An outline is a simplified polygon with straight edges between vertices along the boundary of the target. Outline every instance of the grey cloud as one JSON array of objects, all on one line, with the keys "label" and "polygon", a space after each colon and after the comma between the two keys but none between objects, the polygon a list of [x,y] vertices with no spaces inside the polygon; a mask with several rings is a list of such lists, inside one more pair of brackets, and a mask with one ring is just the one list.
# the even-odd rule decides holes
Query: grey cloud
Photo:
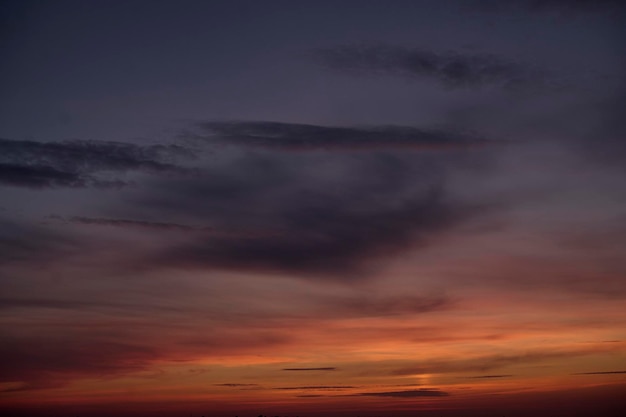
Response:
[{"label": "grey cloud", "polygon": [[[224,269],[270,273],[283,273],[303,277],[325,277],[329,279],[353,279],[366,276],[377,268],[380,261],[408,249],[428,244],[431,237],[444,233],[469,219],[489,212],[489,204],[471,204],[454,200],[449,193],[446,180],[448,172],[455,169],[469,169],[473,158],[486,158],[482,150],[454,148],[435,152],[404,152],[394,149],[354,153],[334,152],[330,153],[302,152],[291,154],[261,150],[257,152],[236,149],[187,177],[157,177],[140,189],[135,189],[124,198],[124,204],[109,210],[106,217],[76,218],[81,223],[157,229],[192,230],[183,225],[203,225],[184,239],[165,242],[140,262],[149,267],[170,267],[200,269]],[[356,142],[355,130],[333,131],[336,141]],[[262,124],[278,131],[292,129],[294,125]],[[388,308],[377,304],[366,306],[372,310]],[[434,305],[420,306],[427,309],[437,308],[439,301]],[[312,132],[325,132],[324,128],[314,127]],[[235,124],[236,130],[249,125]]]},{"label": "grey cloud", "polygon": [[[452,198],[447,185],[447,174],[453,169],[468,169],[468,162],[476,157],[485,159],[485,154],[454,134],[440,133],[425,141],[454,144],[436,147],[437,152],[403,152],[392,145],[382,150],[384,132],[396,132],[395,127],[372,134],[376,145],[365,146],[370,151],[354,153],[334,152],[326,154],[302,152],[287,155],[263,149],[257,152],[236,149],[198,165],[193,175],[153,176],[131,191],[120,190],[120,201],[107,206],[105,212],[87,216],[52,217],[56,220],[86,226],[107,226],[155,233],[149,244],[130,246],[116,268],[152,268],[167,267],[205,269],[225,269],[266,273],[283,273],[305,278],[312,277],[347,280],[370,276],[384,259],[409,249],[429,244],[432,237],[445,233],[466,221],[489,212],[489,204],[466,203]],[[92,149],[85,143],[76,144],[77,154],[68,151],[74,148],[64,143],[49,145],[52,151],[39,152],[49,147],[30,143],[12,146],[12,159],[20,159],[30,152],[35,158],[47,163],[51,161],[68,171],[76,170],[78,181],[87,177],[87,172],[117,166],[108,155],[97,157],[88,152],[84,168],[78,160],[83,148]],[[343,146],[354,146],[363,130],[252,122],[233,125],[234,130],[260,127],[267,139],[285,132],[288,138],[301,128],[328,144],[335,140]],[[391,301],[373,299],[364,304],[345,307],[347,314],[396,314],[444,309],[448,300],[439,299],[397,299]],[[141,169],[144,158],[133,158],[127,155],[170,155],[169,147],[157,147],[152,150],[117,144],[111,147],[102,145],[102,151],[119,149],[125,167]],[[409,130],[405,139],[409,142],[423,143],[418,130]],[[13,240],[17,241],[30,234],[17,233]],[[169,231],[177,232],[175,240],[164,233]],[[8,252],[19,255],[10,243]],[[42,245],[37,239],[32,239],[32,245]],[[60,244],[47,239],[54,248]]]},{"label": "grey cloud", "polygon": [[355,74],[363,74],[386,75],[406,77],[425,77],[432,78],[449,87],[457,88],[490,85],[497,85],[508,88],[525,87],[536,84],[542,84],[546,81],[545,75],[519,64],[494,55],[482,54],[465,54],[449,52],[437,52],[414,48],[384,45],[350,45],[316,50],[315,56],[323,66],[333,70]]},{"label": "grey cloud", "polygon": [[209,132],[209,136],[205,136],[201,133],[191,136],[204,139],[214,143],[254,147],[288,151],[335,150],[371,150],[390,149],[441,150],[481,146],[495,143],[492,141],[471,135],[452,132],[419,129],[414,127],[392,126],[357,127],[335,127],[301,124],[269,122],[233,121],[231,122],[207,122],[199,125],[202,129]]},{"label": "grey cloud", "polygon": [[284,200],[275,208],[280,211],[266,220],[270,223],[281,222],[279,228],[285,232],[262,237],[253,236],[240,238],[218,237],[208,234],[186,243],[168,248],[154,258],[152,262],[183,267],[208,267],[276,272],[324,274],[357,272],[364,263],[408,248],[421,238],[448,229],[470,215],[472,210],[447,204],[441,191],[435,188],[398,204],[394,207],[371,207],[366,209],[354,207],[346,200],[319,200],[314,204]]},{"label": "grey cloud", "polygon": [[11,186],[33,188],[72,187],[85,187],[88,183],[94,181],[91,177],[71,172],[62,171],[49,166],[33,165],[24,165],[0,163],[0,184]]},{"label": "grey cloud", "polygon": [[185,148],[175,145],[157,145],[143,146],[125,143],[80,140],[53,142],[39,142],[35,141],[0,139],[0,184],[12,186],[32,188],[83,187],[91,186],[100,187],[114,187],[124,185],[124,181],[105,175],[129,171],[160,172],[179,172],[184,170],[173,162],[179,157],[188,157],[192,154]]}]

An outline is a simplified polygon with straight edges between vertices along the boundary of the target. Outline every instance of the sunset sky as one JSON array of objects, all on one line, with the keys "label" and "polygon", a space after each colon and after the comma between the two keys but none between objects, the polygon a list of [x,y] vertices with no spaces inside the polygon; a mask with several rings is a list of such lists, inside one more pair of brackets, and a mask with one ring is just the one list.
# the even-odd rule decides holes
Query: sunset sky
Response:
[{"label": "sunset sky", "polygon": [[0,415],[20,417],[255,417],[259,415],[314,417],[468,417],[617,416],[626,414],[626,10],[619,0],[225,1],[16,1],[0,4]]}]

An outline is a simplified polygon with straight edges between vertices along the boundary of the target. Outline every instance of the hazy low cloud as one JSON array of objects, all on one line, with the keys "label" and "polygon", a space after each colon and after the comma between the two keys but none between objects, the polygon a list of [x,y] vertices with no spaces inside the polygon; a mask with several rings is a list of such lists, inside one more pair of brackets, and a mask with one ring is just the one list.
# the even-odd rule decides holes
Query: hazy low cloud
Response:
[{"label": "hazy low cloud", "polygon": [[428,51],[423,49],[384,45],[349,45],[315,50],[315,56],[326,68],[357,75],[362,74],[385,75],[407,77],[432,78],[449,87],[455,88],[494,85],[511,88],[531,85],[543,81],[543,76],[522,65],[494,55]]},{"label": "hazy low cloud", "polygon": [[286,371],[334,371],[338,368],[332,367],[314,367],[312,368],[284,368],[281,370]]}]

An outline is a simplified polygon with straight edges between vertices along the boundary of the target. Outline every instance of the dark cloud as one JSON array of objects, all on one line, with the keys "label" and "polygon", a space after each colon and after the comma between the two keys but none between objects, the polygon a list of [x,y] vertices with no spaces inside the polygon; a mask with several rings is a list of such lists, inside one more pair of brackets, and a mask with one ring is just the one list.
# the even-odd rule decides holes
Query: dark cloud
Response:
[{"label": "dark cloud", "polygon": [[489,375],[471,376],[466,378],[473,379],[491,379],[504,378],[511,377],[514,375],[509,375]]},{"label": "dark cloud", "polygon": [[441,397],[448,396],[448,393],[438,389],[424,388],[422,389],[401,391],[381,392],[373,392],[353,394],[355,396],[368,396],[379,397],[402,398],[408,398],[431,397]]},{"label": "dark cloud", "polygon": [[316,50],[314,55],[324,66],[333,70],[359,75],[360,74],[388,75],[406,77],[433,78],[446,86],[455,88],[494,85],[510,88],[527,87],[545,82],[545,75],[498,56],[485,54],[467,54],[448,52],[437,52],[414,48],[384,45],[350,45]]},{"label": "dark cloud", "polygon": [[281,370],[286,371],[334,371],[338,368],[332,367],[318,367],[316,368],[284,368]]},{"label": "dark cloud", "polygon": [[248,383],[223,383],[219,384],[214,384],[215,386],[232,387],[254,387],[259,386],[258,384]]},{"label": "dark cloud", "polygon": [[196,133],[195,138],[205,138],[214,143],[255,147],[289,151],[334,150],[371,150],[390,149],[441,150],[481,146],[494,143],[494,141],[470,135],[451,132],[419,129],[414,127],[387,126],[365,127],[333,127],[314,125],[268,122],[235,121],[231,122],[208,122],[200,124],[201,129],[208,131],[210,135],[206,137]]},{"label": "dark cloud", "polygon": [[0,184],[11,186],[34,188],[73,187],[84,187],[93,182],[93,178],[75,173],[62,171],[49,166],[42,166],[7,164],[0,164]]},{"label": "dark cloud", "polygon": [[174,164],[175,158],[183,156],[188,157],[192,154],[185,148],[175,145],[157,145],[143,146],[125,143],[79,140],[55,142],[39,142],[35,141],[0,139],[0,184],[22,187],[36,188],[71,187],[85,187],[89,186],[106,187],[125,185],[123,181],[116,178],[106,177],[107,174],[131,171],[156,172],[181,172],[182,168]]},{"label": "dark cloud", "polygon": [[267,236],[223,237],[207,234],[187,243],[171,247],[158,254],[151,262],[182,267],[205,267],[305,274],[345,274],[358,272],[370,261],[382,258],[408,248],[423,238],[448,229],[470,215],[472,209],[459,207],[448,203],[442,190],[434,187],[418,195],[413,196],[390,207],[379,206],[358,207],[344,198],[321,198],[314,202],[303,200],[282,200],[276,208],[277,212],[266,219],[269,225],[277,223],[279,233],[274,233]]},{"label": "dark cloud", "polygon": [[622,370],[620,371],[612,371],[594,372],[590,372],[576,373],[573,375],[601,375],[620,374],[626,374],[626,371]]},{"label": "dark cloud", "polygon": [[[116,217],[78,218],[77,222],[158,229],[186,229],[185,225],[202,225],[200,230],[190,233],[185,240],[163,242],[161,249],[146,255],[143,264],[155,267],[226,269],[267,273],[281,273],[304,277],[320,277],[353,279],[375,271],[380,261],[408,249],[428,244],[431,239],[479,215],[489,212],[489,204],[470,204],[454,199],[447,189],[447,174],[454,169],[471,170],[476,157],[486,159],[483,149],[454,147],[436,152],[403,152],[392,147],[391,151],[370,148],[368,152],[351,153],[335,152],[330,153],[302,152],[287,155],[269,150],[252,151],[235,149],[199,169],[192,177],[157,177],[144,187],[127,194],[124,205],[109,211]],[[230,126],[237,130],[248,126],[268,128],[264,142],[282,130],[301,129],[300,125],[240,123]],[[334,142],[354,145],[358,131],[332,128],[330,136]],[[304,128],[324,137],[327,128],[309,126]],[[389,308],[375,303],[364,307],[372,310]],[[441,301],[437,301],[421,307],[427,309],[437,308]],[[382,137],[376,133],[376,143],[383,144]]]}]

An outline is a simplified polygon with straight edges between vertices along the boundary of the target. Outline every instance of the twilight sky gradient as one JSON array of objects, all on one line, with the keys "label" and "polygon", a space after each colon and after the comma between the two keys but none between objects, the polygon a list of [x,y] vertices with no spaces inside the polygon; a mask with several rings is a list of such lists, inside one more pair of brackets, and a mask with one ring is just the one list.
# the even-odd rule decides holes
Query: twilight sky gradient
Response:
[{"label": "twilight sky gradient", "polygon": [[626,82],[626,8],[618,1],[549,0],[283,1],[19,1],[0,4],[0,354],[0,412],[4,415],[38,417],[65,415],[85,417],[271,416],[338,417],[619,416],[626,411]]}]

